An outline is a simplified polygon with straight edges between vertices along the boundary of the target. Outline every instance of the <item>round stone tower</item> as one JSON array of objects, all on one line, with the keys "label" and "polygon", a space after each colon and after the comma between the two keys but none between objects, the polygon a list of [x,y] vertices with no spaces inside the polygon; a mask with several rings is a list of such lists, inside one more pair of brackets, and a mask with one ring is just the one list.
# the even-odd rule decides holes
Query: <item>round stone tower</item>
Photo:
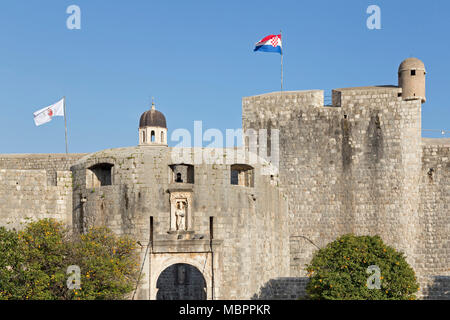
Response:
[{"label": "round stone tower", "polygon": [[140,118],[139,131],[139,145],[167,145],[167,131],[166,118],[161,112],[156,110],[153,100],[151,109],[143,113]]},{"label": "round stone tower", "polygon": [[426,72],[424,64],[422,61],[416,58],[407,58],[400,64],[398,72],[398,86],[402,88],[402,96],[403,100],[413,100],[420,99],[422,103],[426,103],[425,86],[425,78]]}]

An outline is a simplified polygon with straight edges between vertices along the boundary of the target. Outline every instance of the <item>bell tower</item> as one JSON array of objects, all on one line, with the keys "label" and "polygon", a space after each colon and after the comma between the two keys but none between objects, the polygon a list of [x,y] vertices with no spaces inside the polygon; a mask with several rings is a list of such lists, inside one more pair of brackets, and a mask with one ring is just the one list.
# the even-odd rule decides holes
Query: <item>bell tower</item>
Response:
[{"label": "bell tower", "polygon": [[143,113],[140,118],[139,129],[139,145],[160,145],[167,146],[167,130],[166,119],[164,115],[159,111],[155,109],[155,104],[152,98],[152,104],[151,109]]}]

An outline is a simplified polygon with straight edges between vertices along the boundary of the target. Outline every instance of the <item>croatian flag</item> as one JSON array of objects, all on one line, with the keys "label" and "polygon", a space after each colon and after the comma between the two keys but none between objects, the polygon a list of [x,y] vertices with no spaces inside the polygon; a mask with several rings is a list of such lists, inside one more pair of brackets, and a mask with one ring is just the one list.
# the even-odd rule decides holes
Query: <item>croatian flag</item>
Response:
[{"label": "croatian flag", "polygon": [[254,52],[255,51],[274,52],[282,54],[282,47],[281,34],[277,35],[270,35],[265,37],[261,40],[255,44]]}]

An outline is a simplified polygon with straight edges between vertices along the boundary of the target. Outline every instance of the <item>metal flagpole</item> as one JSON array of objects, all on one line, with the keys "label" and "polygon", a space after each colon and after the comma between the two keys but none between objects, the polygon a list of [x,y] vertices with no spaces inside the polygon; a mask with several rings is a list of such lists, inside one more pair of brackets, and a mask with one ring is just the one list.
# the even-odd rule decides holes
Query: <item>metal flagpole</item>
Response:
[{"label": "metal flagpole", "polygon": [[[283,49],[281,46],[281,93],[283,90]],[[280,40],[282,44],[282,32],[280,29]]]},{"label": "metal flagpole", "polygon": [[65,96],[63,97],[64,101],[63,105],[64,107],[64,113],[65,129],[65,140],[66,150],[66,154],[68,154],[68,150],[67,133],[67,128],[66,111],[66,100]]}]

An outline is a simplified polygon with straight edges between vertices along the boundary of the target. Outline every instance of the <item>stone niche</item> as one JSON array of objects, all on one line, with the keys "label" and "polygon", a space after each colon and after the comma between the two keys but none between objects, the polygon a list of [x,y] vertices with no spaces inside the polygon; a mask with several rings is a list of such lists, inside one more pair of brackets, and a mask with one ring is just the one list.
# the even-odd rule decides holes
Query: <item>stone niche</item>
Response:
[{"label": "stone niche", "polygon": [[175,232],[182,233],[186,232],[193,231],[193,220],[192,218],[193,214],[192,210],[193,206],[193,193],[192,189],[182,189],[176,188],[174,189],[169,189],[170,197],[170,225],[169,232]]},{"label": "stone niche", "polygon": [[171,170],[170,171],[171,176],[169,178],[169,183],[184,183],[193,184],[194,182],[194,166],[186,164],[173,164],[175,165],[170,165]]}]

